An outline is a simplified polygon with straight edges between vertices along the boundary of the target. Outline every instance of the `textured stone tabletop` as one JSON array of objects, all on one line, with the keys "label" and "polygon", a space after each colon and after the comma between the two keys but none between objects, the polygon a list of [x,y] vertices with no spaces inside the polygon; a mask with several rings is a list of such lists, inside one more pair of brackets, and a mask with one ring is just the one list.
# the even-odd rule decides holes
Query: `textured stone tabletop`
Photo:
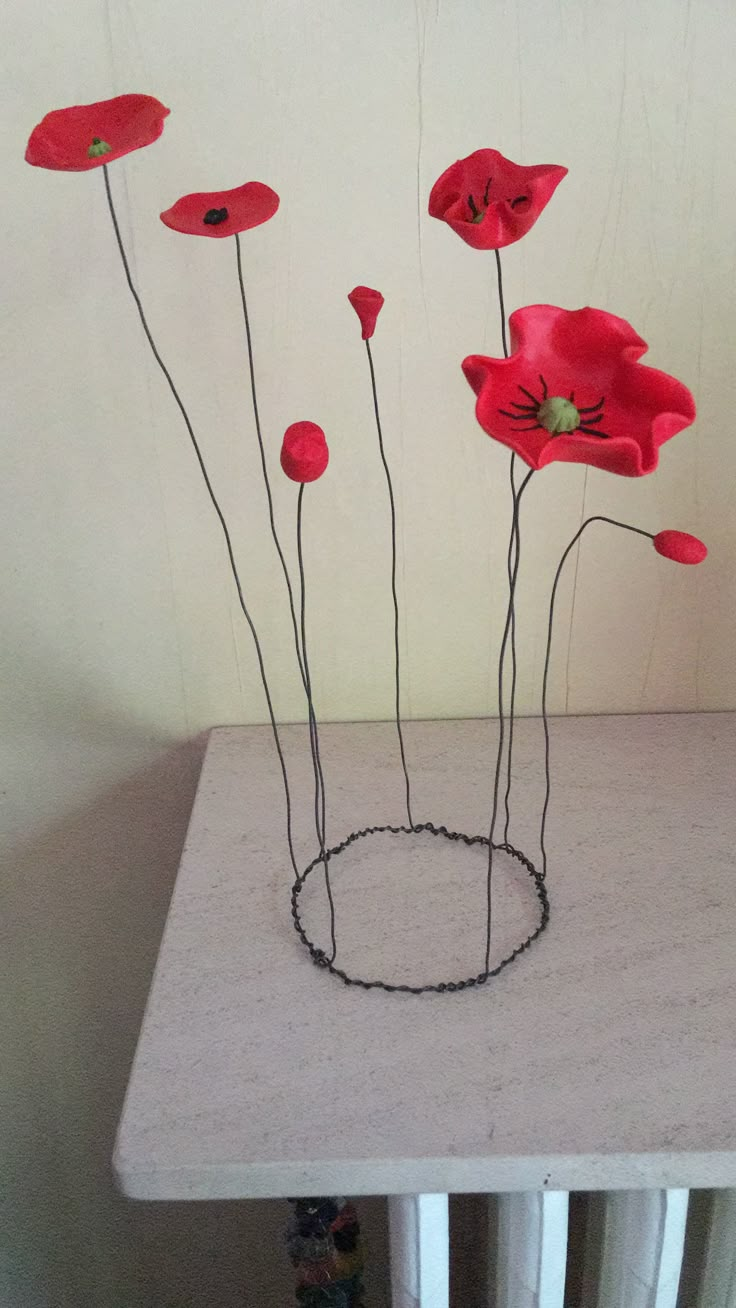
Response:
[{"label": "textured stone tabletop", "polygon": [[[548,834],[551,924],[532,948],[485,986],[465,993],[417,997],[351,989],[312,964],[290,923],[291,872],[284,835],[283,795],[269,728],[222,728],[212,732],[129,1086],[115,1153],[115,1172],[125,1193],[140,1198],[227,1198],[329,1193],[399,1193],[736,1185],[736,897],[734,893],[736,714],[559,719],[552,723],[554,786]],[[341,962],[412,983],[479,972],[483,963],[485,860],[482,849],[416,835],[361,841],[333,864]],[[472,834],[487,832],[495,722],[408,723],[406,735],[416,817]],[[402,821],[403,790],[392,724],[324,726],[321,735],[328,799],[328,844],[365,825]],[[518,724],[511,840],[536,861],[543,778],[540,721]],[[494,951],[519,942],[534,923],[536,908],[524,870],[501,855],[494,876]],[[315,855],[306,728],[283,729],[296,806],[295,841],[301,868]],[[326,925],[317,873],[305,886],[305,915],[320,941]]]}]

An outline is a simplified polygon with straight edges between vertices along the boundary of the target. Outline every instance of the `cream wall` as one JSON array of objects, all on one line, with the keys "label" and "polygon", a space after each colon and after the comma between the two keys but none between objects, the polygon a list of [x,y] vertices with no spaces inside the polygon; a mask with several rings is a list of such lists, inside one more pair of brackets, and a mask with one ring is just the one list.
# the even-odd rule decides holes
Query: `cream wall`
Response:
[{"label": "cream wall", "polygon": [[[107,1157],[196,777],[199,733],[214,723],[264,718],[251,642],[235,604],[220,540],[177,413],[148,353],[119,269],[99,174],[49,174],[23,164],[26,135],[46,109],[135,89],[155,94],[173,108],[161,142],[110,167],[135,276],[161,348],[181,386],[229,515],[282,718],[303,715],[279,577],[268,535],[251,417],[232,242],[192,241],[164,229],[155,215],[183,192],[264,179],[283,197],[278,217],[243,239],[264,422],[283,532],[293,542],[294,488],[277,473],[282,429],[301,416],[321,422],[332,445],[331,470],[306,501],[313,674],[318,709],[328,718],[388,716],[392,707],[385,491],[375,446],[364,354],[345,294],[358,281],[381,287],[388,299],[375,341],[387,443],[398,487],[407,712],[416,716],[492,713],[495,652],[502,618],[507,456],[477,429],[458,361],[469,351],[499,352],[492,258],[470,250],[424,213],[430,184],[452,159],[488,144],[524,162],[564,162],[571,172],[532,234],[504,255],[508,303],[597,304],[629,318],[651,344],[649,361],[680,375],[697,393],[699,423],[664,450],[660,471],[639,483],[561,465],[539,475],[527,494],[520,627],[522,709],[537,707],[546,599],[557,557],[586,512],[610,513],[648,526],[688,528],[707,537],[712,557],[701,571],[676,569],[636,540],[591,533],[562,597],[553,680],[554,710],[593,712],[736,707],[734,487],[736,168],[733,68],[736,10],[727,0],[684,1],[516,0],[224,0],[207,5],[191,0],[62,0],[45,7],[6,0],[3,57],[3,599],[3,734],[9,983],[6,1134],[7,1254],[0,1299],[13,1307],[239,1303],[241,1272],[266,1210],[133,1209],[111,1195]],[[255,1272],[260,1303],[289,1284],[268,1258]]]}]

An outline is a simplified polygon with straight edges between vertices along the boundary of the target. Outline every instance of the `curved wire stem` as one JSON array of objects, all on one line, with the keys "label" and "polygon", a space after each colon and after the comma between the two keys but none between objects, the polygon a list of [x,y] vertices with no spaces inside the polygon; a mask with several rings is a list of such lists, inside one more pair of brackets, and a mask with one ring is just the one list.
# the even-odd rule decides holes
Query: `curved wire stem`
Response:
[{"label": "curved wire stem", "polygon": [[303,551],[302,512],[305,486],[303,482],[299,489],[297,504],[297,550],[300,585],[300,613],[302,664],[305,676],[305,687],[308,703],[311,728],[310,738],[315,776],[319,778],[319,784],[315,789],[315,822],[320,851],[320,859],[324,866],[325,885],[330,911],[331,955],[328,961],[332,964],[337,954],[335,908],[328,866],[329,856],[325,846],[326,816],[326,795],[320,755],[318,731],[312,695],[307,648],[306,629],[306,604],[305,573]]},{"label": "curved wire stem", "polygon": [[[503,842],[509,843],[510,813],[510,800],[512,784],[512,765],[515,723],[515,711],[517,680],[516,612],[515,603],[511,607],[510,647],[511,653],[511,683],[508,722],[508,734],[506,784],[504,799],[505,820]],[[520,524],[519,515],[515,511],[517,496],[515,484],[515,455],[512,451],[509,468],[512,499],[512,525],[510,534],[507,561],[508,582],[510,591],[514,572],[515,562],[520,546]]]},{"label": "curved wire stem", "polygon": [[556,597],[561,576],[568,557],[588,527],[595,522],[601,522],[645,537],[649,539],[654,539],[653,533],[626,523],[601,515],[594,515],[587,519],[580,527],[566,548],[557,567],[551,594],[549,611],[547,641],[543,675],[542,698],[542,714],[545,744],[545,776],[546,788],[540,830],[540,844],[542,859],[541,877],[545,880],[547,872],[547,853],[545,843],[546,825],[551,793],[550,740],[547,700]]},{"label": "curved wire stem", "polygon": [[493,839],[498,812],[501,769],[505,742],[505,727],[503,685],[504,662],[514,613],[515,596],[520,560],[520,536],[517,535],[521,501],[524,492],[534,474],[533,468],[526,475],[520,485],[514,499],[512,526],[512,534],[517,541],[517,545],[511,573],[507,611],[500,649],[498,667],[498,684],[499,732],[494,781],[492,811],[489,832],[487,882],[487,907],[485,969],[489,972],[490,962],[492,919],[492,881],[494,848]]},{"label": "curved wire stem", "polygon": [[504,357],[508,359],[509,355],[507,337],[507,329],[503,285],[502,268],[500,252],[497,248],[494,252],[496,258],[498,294],[501,322],[502,342]]},{"label": "curved wire stem", "polygon": [[[508,739],[506,785],[504,800],[505,819],[504,828],[504,844],[509,842],[510,814],[510,799],[512,783],[512,766],[514,735],[517,673],[516,617],[515,608],[512,604],[511,635],[510,639],[511,653],[511,686],[508,721]],[[511,587],[515,555],[519,547],[519,515],[514,516],[514,506],[516,501],[515,472],[516,454],[512,451],[510,457],[509,473],[512,502],[512,522],[508,550],[507,568],[509,587]],[[497,284],[503,353],[506,359],[509,355],[501,257],[500,252],[497,248],[495,252],[497,275]]]},{"label": "curved wire stem", "polygon": [[[235,236],[238,279],[245,327],[252,405],[267,503],[271,533],[281,566],[286,586],[296,653],[301,680],[306,694],[306,683],[292,583],[276,525],[272,493],[265,452],[258,405],[253,346],[246,292],[243,273],[240,235],[236,231]],[[310,742],[315,728],[311,714],[309,720]],[[318,791],[321,783],[318,773],[315,769],[315,785]],[[315,758],[313,747],[311,757]]]},{"label": "curved wire stem", "polygon": [[139,295],[133,282],[112,196],[108,173],[108,167],[105,163],[102,169],[109,210],[128,288],[135,303],[142,326],[154,358],[165,378],[183,419],[212,505],[222,530],[231,570],[240,606],[249,628],[253,640],[276,749],[282,774],[286,806],[287,841],[292,865],[296,875],[297,869],[292,837],[291,799],[286,766],[277,725],[261,647],[255,626],[246,605],[228,526],[209,477],[206,465],[186,409],[170,374],[159,352],[149,327]]},{"label": "curved wire stem", "polygon": [[411,805],[411,788],[407,765],[401,720],[399,614],[399,609],[396,583],[397,557],[395,501],[391,476],[385,453],[377,392],[375,373],[369,339],[365,339],[366,344],[380,455],[386,479],[390,506],[391,528],[391,586],[394,614],[395,693],[395,717],[401,761],[405,784],[405,800],[409,826],[414,827]]}]

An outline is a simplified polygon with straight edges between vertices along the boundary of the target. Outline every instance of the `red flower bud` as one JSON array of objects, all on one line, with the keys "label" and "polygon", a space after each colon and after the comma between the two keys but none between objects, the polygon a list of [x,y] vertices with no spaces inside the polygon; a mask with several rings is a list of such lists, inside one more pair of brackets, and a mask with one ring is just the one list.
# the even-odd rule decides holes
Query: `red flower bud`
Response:
[{"label": "red flower bud", "polygon": [[356,286],[348,296],[348,300],[358,315],[362,329],[362,339],[367,340],[373,336],[378,315],[384,304],[384,297],[379,291],[363,286]]},{"label": "red flower bud", "polygon": [[308,421],[301,421],[290,425],[284,435],[281,453],[281,465],[283,470],[291,480],[301,483],[311,482],[317,479],[324,473],[329,461],[329,452],[323,430],[315,423]]},{"label": "red flower bud", "polygon": [[663,530],[653,537],[654,546],[658,553],[665,557],[682,564],[693,565],[701,563],[706,557],[708,553],[706,545],[698,538],[690,534],[676,530]]}]

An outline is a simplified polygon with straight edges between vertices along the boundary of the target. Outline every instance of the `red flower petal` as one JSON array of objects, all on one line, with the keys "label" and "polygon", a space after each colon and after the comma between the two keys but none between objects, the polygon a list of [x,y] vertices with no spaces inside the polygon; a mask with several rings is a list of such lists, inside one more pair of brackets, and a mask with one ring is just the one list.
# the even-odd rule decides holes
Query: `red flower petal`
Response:
[{"label": "red flower petal", "polygon": [[[462,363],[465,374],[477,397],[476,416],[484,431],[518,453],[532,468],[539,469],[554,461],[579,462],[627,476],[642,476],[657,468],[659,446],[695,420],[695,405],[690,391],[673,377],[637,362],[648,348],[627,321],[601,310],[588,308],[572,311],[538,304],[515,311],[510,318],[512,355],[507,359],[470,356]],[[537,412],[546,395],[572,401],[580,414],[580,429],[553,434],[537,421]]]},{"label": "red flower petal", "polygon": [[[56,110],[47,114],[31,133],[25,155],[26,161],[32,165],[54,170],[85,171],[110,162],[132,151],[152,143],[161,135],[165,118],[171,111],[154,97],[140,94],[126,94],[104,101]],[[90,156],[89,151],[96,140],[111,148]]]},{"label": "red flower petal", "polygon": [[676,530],[664,530],[652,538],[655,549],[663,556],[679,563],[689,565],[696,565],[702,562],[707,556],[708,550],[705,544],[698,538],[690,534]]},{"label": "red flower petal", "polygon": [[279,196],[269,186],[253,180],[231,190],[187,194],[160,215],[162,222],[172,229],[187,234],[218,238],[227,237],[265,223],[276,213],[280,203]]},{"label": "red flower petal", "polygon": [[314,481],[324,473],[329,461],[329,451],[323,430],[313,422],[303,421],[290,425],[284,435],[281,452],[281,467],[289,478],[296,482],[305,483]]},{"label": "red flower petal", "polygon": [[526,167],[514,163],[494,149],[481,149],[451,165],[434,184],[429,198],[429,215],[446,222],[467,243],[477,249],[499,249],[517,241],[531,229],[567,172],[566,168],[556,165],[537,165]]},{"label": "red flower petal", "polygon": [[379,291],[363,286],[357,286],[347,297],[359,318],[362,330],[362,339],[367,340],[373,336],[378,315],[384,304],[384,297]]}]

